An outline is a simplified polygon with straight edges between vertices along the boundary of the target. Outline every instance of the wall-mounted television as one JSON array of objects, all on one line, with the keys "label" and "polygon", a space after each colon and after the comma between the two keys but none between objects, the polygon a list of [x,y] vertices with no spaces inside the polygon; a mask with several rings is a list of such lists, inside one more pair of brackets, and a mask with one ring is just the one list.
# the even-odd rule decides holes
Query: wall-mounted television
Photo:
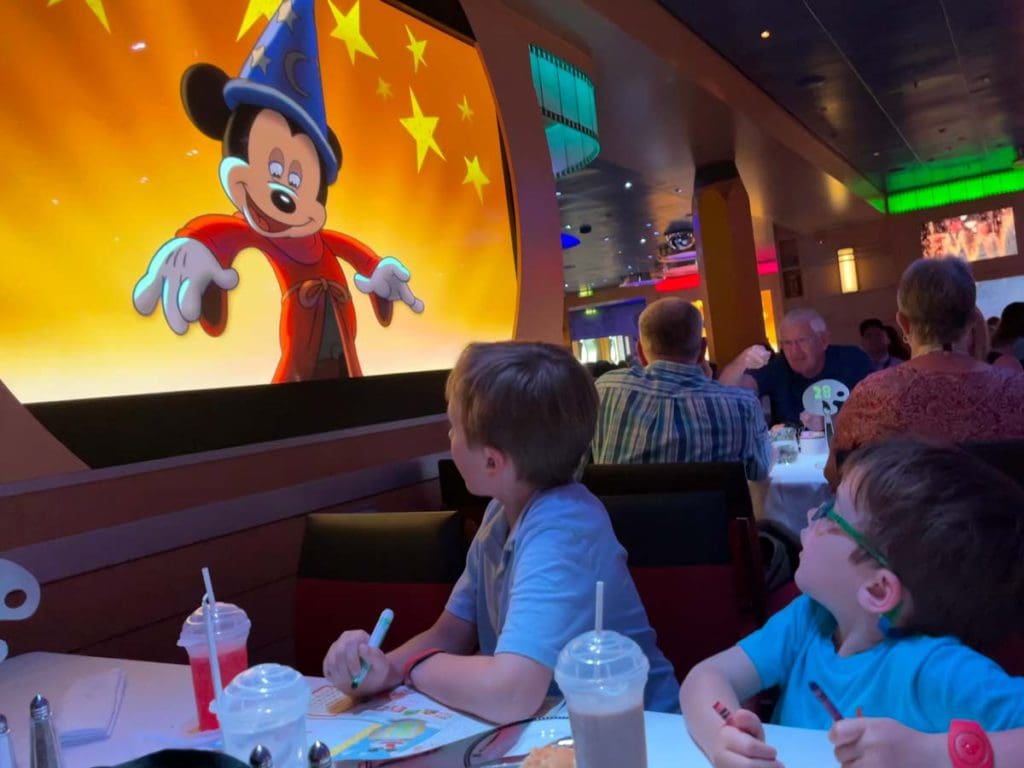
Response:
[{"label": "wall-mounted television", "polygon": [[7,206],[1,215],[0,378],[23,403],[196,390],[449,368],[467,341],[511,338],[517,293],[513,233],[496,104],[478,50],[472,42],[382,0],[135,0],[128,2],[21,2],[7,7],[0,129],[5,138]]},{"label": "wall-mounted television", "polygon": [[927,258],[957,257],[971,262],[1017,254],[1018,250],[1013,207],[1008,207],[988,211],[963,215],[927,222],[922,226],[921,237],[922,255]]}]

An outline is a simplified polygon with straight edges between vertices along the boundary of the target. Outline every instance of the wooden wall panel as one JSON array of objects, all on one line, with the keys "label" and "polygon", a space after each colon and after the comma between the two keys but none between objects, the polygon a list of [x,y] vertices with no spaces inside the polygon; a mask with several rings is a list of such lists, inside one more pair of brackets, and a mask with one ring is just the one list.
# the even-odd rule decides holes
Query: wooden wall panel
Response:
[{"label": "wooden wall panel", "polygon": [[[249,643],[251,662],[274,661],[288,664],[294,661],[294,588],[306,516],[298,516],[42,585],[40,607],[31,619],[4,625],[4,636],[14,654],[41,650],[82,653],[102,656],[183,663],[187,656],[175,645],[183,619],[198,606],[202,590],[200,567],[210,566],[219,599],[237,603],[246,610],[254,624]],[[391,490],[335,506],[323,511],[414,511],[440,508],[439,484],[433,480]]]}]

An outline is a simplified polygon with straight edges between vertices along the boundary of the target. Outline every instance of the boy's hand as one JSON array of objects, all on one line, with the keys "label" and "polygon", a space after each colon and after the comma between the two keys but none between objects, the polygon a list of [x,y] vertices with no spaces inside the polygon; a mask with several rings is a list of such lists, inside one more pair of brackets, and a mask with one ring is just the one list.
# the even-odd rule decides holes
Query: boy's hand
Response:
[{"label": "boy's hand", "polygon": [[[332,644],[325,657],[323,664],[323,675],[337,688],[344,693],[356,696],[370,696],[395,686],[390,663],[384,652],[369,645],[369,636],[364,630],[351,630],[345,632]],[[372,665],[357,689],[352,690],[352,681],[360,672],[363,660]]]},{"label": "boy's hand", "polygon": [[902,768],[930,768],[949,764],[945,734],[926,734],[909,728],[892,719],[860,717],[840,720],[833,725],[828,735],[834,746],[835,757],[843,768],[886,768],[893,765]]},{"label": "boy's hand", "polygon": [[722,727],[716,737],[709,757],[715,768],[782,768],[782,764],[777,760],[777,749],[766,744],[763,725],[756,714],[743,708],[733,713]]}]

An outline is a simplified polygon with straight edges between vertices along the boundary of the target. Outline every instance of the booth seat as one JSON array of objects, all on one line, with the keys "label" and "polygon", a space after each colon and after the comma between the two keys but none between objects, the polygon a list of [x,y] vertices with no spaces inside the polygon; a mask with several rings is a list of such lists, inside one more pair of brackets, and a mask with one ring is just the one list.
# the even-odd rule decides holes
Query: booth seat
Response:
[{"label": "booth seat", "polygon": [[322,660],[331,643],[346,629],[364,628],[369,633],[383,608],[391,608],[396,615],[383,647],[392,648],[431,626],[443,609],[452,588],[465,566],[466,544],[462,514],[452,511],[345,513],[315,513],[308,515],[299,564],[296,592],[296,665],[303,674],[322,675]]}]

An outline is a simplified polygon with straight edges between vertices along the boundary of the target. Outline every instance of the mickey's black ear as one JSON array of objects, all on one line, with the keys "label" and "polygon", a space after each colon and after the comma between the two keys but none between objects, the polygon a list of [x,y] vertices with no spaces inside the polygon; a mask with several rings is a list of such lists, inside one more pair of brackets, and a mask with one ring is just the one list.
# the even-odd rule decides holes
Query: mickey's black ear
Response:
[{"label": "mickey's black ear", "polygon": [[204,135],[219,141],[223,139],[227,123],[231,113],[224,100],[223,89],[229,78],[226,73],[214,65],[202,63],[190,66],[181,77],[181,97],[187,115],[191,121]]},{"label": "mickey's black ear", "polygon": [[339,171],[342,165],[342,150],[339,139],[333,131],[328,125],[327,130],[327,140],[336,157]]}]

